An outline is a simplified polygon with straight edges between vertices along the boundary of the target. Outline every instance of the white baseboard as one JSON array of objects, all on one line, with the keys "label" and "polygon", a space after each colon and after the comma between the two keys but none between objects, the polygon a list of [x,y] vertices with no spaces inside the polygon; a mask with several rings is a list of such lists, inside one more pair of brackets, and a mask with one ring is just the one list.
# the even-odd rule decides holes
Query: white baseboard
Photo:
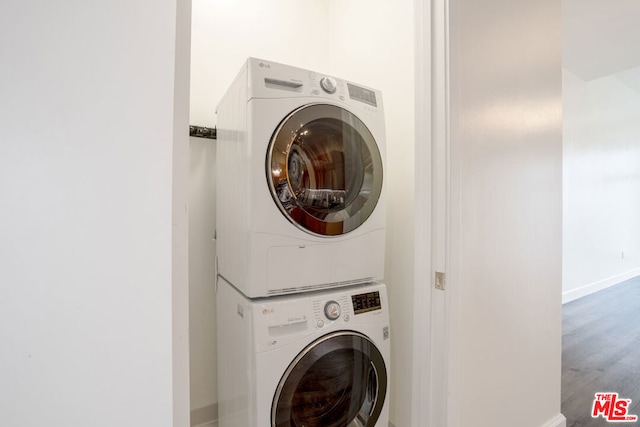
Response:
[{"label": "white baseboard", "polygon": [[191,410],[190,425],[192,427],[204,427],[213,426],[217,422],[218,416],[218,407],[217,403],[215,403],[204,407]]},{"label": "white baseboard", "polygon": [[551,419],[541,426],[542,427],[566,427],[566,418],[560,413]]},{"label": "white baseboard", "polygon": [[578,288],[563,292],[562,297],[562,304],[564,304],[618,284],[635,277],[640,276],[640,268],[636,268],[626,272],[610,277],[606,279],[591,283]]}]

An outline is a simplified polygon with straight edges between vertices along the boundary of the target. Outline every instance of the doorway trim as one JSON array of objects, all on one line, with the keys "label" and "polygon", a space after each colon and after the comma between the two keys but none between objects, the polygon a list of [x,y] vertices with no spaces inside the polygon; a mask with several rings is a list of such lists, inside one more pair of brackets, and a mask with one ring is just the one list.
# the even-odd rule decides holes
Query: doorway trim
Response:
[{"label": "doorway trim", "polygon": [[[449,338],[450,294],[446,277],[450,270],[449,261],[450,235],[449,158],[449,0],[415,0],[415,84],[416,90],[415,199],[415,243],[413,347],[412,425],[447,426],[450,421],[450,414],[455,414],[453,403],[448,401],[450,346]],[[444,273],[444,290],[435,288],[435,272]]]}]

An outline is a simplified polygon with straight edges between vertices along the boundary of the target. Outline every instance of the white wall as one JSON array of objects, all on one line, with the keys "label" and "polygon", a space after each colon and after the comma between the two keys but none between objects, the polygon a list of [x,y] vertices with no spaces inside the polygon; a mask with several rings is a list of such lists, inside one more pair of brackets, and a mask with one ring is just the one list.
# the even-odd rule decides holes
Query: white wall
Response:
[{"label": "white wall", "polygon": [[[413,59],[414,52],[413,1],[342,1],[246,0],[240,3],[219,0],[211,2],[194,2],[193,9],[192,81],[191,123],[206,126],[215,125],[214,108],[247,56],[254,56],[328,73],[383,90],[387,129],[387,167],[386,174],[388,195],[387,274],[392,314],[392,353],[391,416],[399,427],[410,425],[411,360],[413,245],[413,231],[407,224],[413,224],[414,162],[413,158],[414,138]],[[211,283],[207,279],[209,268],[203,261],[192,261],[190,271],[191,277],[192,323],[199,318],[208,325],[200,327],[192,324],[192,388],[192,407],[195,411],[217,401],[213,376],[204,372],[215,365],[215,325],[210,317],[216,303],[210,299]],[[192,157],[192,175],[199,167]],[[192,210],[198,195],[192,194]],[[199,221],[192,212],[192,225]],[[205,216],[207,221],[214,221],[214,217]]]},{"label": "white wall", "polygon": [[564,130],[564,191],[563,300],[567,302],[640,274],[640,98],[639,85],[626,85],[625,80],[626,72],[585,82],[565,68],[563,75]]},{"label": "white wall", "polygon": [[560,414],[562,206],[561,19],[560,0],[526,1],[461,0],[451,3],[451,184],[452,221],[451,260],[448,289],[451,306],[449,340],[450,347],[448,404],[449,426],[507,427],[564,426],[564,418]]},{"label": "white wall", "polygon": [[0,70],[0,218],[0,424],[4,426],[187,426],[184,408],[188,396],[173,393],[187,383],[188,362],[173,364],[186,357],[187,323],[173,319],[187,313],[173,302],[186,298],[187,280],[174,283],[172,277],[185,277],[174,257],[175,249],[186,253],[186,221],[172,215],[173,203],[187,188],[172,187],[187,170],[174,160],[185,159],[186,127],[182,137],[173,136],[176,125],[186,126],[186,88],[184,52],[176,54],[176,46],[184,43],[184,11],[189,2],[167,0],[150,3],[136,0],[121,3],[105,1],[60,3],[35,0],[6,1],[0,3],[0,50],[3,64]]}]

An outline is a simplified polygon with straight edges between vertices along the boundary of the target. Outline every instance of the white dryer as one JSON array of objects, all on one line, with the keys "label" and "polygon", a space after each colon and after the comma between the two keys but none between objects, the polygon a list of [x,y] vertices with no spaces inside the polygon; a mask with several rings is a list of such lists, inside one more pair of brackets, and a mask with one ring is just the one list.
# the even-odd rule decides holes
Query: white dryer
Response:
[{"label": "white dryer", "polygon": [[384,275],[385,218],[383,175],[385,152],[385,129],[381,92],[348,81],[281,64],[250,58],[245,64],[217,108],[217,166],[216,227],[218,273],[249,297],[259,297],[382,280]]},{"label": "white dryer", "polygon": [[224,280],[220,278],[217,293],[218,373],[218,427],[388,427],[390,346],[388,305],[385,284],[377,283],[299,294],[249,300]]}]

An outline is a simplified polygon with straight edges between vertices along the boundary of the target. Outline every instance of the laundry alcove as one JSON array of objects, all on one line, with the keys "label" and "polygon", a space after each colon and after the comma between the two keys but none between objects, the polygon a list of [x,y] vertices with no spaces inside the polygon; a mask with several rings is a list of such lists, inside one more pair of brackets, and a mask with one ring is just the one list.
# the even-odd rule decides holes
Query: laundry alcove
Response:
[{"label": "laundry alcove", "polygon": [[[381,90],[384,96],[387,138],[392,147],[387,152],[386,184],[388,193],[386,271],[390,304],[397,308],[392,310],[391,418],[399,425],[410,425],[412,355],[400,349],[411,347],[413,278],[414,106],[414,2],[405,0],[400,2],[340,1],[317,0],[302,2],[283,0],[232,2],[231,1],[193,2],[191,68],[191,124],[209,127],[216,126],[215,107],[247,57],[257,57],[340,76]],[[190,293],[191,405],[193,426],[215,418],[217,399],[215,320],[215,296],[213,270],[215,255],[214,229],[215,219],[214,192],[215,140],[191,138],[190,226]]]}]

